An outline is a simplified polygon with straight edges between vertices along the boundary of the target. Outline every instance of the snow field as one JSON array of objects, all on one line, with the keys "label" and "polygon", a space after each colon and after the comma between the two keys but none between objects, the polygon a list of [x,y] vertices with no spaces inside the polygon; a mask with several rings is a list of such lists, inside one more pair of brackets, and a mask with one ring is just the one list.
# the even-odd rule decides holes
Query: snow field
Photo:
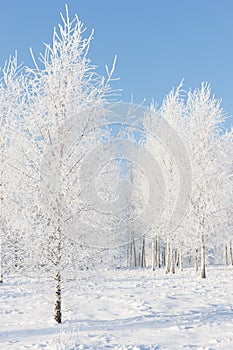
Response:
[{"label": "snow field", "polygon": [[54,290],[52,280],[38,280],[15,277],[9,277],[0,289],[0,349],[6,350],[33,349],[69,350],[76,349],[135,349],[207,349],[211,350],[218,349],[231,350],[233,346],[233,295],[232,290],[233,270],[229,267],[208,268],[207,280],[201,279],[190,269],[174,275],[165,275],[163,270],[153,272],[149,270],[122,270],[99,272],[93,278],[85,277],[86,272],[82,271],[80,280],[65,285],[63,292],[63,325],[57,325],[53,319]]}]

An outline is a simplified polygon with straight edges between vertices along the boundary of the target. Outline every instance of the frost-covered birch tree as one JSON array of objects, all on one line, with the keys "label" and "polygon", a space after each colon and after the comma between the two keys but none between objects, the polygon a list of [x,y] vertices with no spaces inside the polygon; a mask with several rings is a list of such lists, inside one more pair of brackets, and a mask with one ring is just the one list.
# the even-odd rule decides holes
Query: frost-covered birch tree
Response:
[{"label": "frost-covered birch tree", "polygon": [[212,224],[214,212],[216,211],[216,197],[221,189],[220,183],[218,179],[225,181],[221,175],[222,170],[218,163],[219,141],[222,124],[224,120],[224,114],[221,106],[221,102],[211,95],[211,90],[209,85],[203,83],[200,88],[188,93],[186,109],[186,126],[187,138],[189,145],[190,158],[192,163],[193,175],[193,187],[191,203],[192,205],[192,214],[195,221],[198,242],[201,247],[201,277],[206,278],[206,243],[212,237],[209,237],[210,230],[208,229]]},{"label": "frost-covered birch tree", "polygon": [[[42,68],[35,63],[35,69],[28,69],[28,88],[29,102],[28,109],[25,114],[25,121],[32,145],[29,158],[34,156],[33,167],[36,175],[41,181],[42,197],[45,207],[44,213],[50,232],[51,239],[50,243],[51,249],[50,260],[55,270],[56,293],[55,312],[55,320],[60,324],[62,319],[61,310],[61,282],[62,278],[61,269],[64,252],[64,223],[71,214],[66,205],[64,193],[64,185],[67,181],[67,177],[72,179],[76,166],[80,159],[76,159],[72,165],[69,162],[78,146],[85,153],[97,136],[94,132],[86,137],[85,132],[97,123],[98,112],[103,112],[105,100],[110,91],[110,84],[113,68],[109,73],[106,80],[95,72],[95,67],[91,65],[90,61],[87,56],[93,34],[86,38],[83,38],[85,28],[77,16],[71,22],[66,7],[66,18],[61,15],[62,23],[54,32],[52,45],[46,45],[45,53],[40,57]],[[74,128],[76,132],[75,139],[70,139]],[[86,142],[81,143],[84,137]],[[39,171],[42,165],[42,172]],[[84,154],[80,152],[80,157]]]},{"label": "frost-covered birch tree", "polygon": [[[195,266],[198,267],[198,253],[201,246],[201,275],[204,279],[206,275],[206,242],[210,246],[223,240],[224,235],[219,233],[215,226],[215,222],[224,221],[227,214],[226,209],[230,207],[229,202],[230,195],[226,193],[226,188],[230,187],[232,170],[230,169],[229,152],[232,148],[231,139],[228,134],[228,141],[222,131],[222,127],[225,117],[221,105],[221,101],[217,100],[211,94],[210,86],[202,83],[201,88],[187,93],[181,90],[181,85],[175,90],[173,89],[164,100],[160,108],[152,106],[152,113],[148,114],[145,125],[147,138],[147,146],[158,160],[163,171],[166,187],[166,193],[163,211],[159,223],[161,236],[163,241],[167,240],[166,251],[166,271],[174,271],[174,261],[172,245],[176,247],[177,256],[182,268],[182,258],[183,252],[188,253],[191,247],[194,251]],[[177,132],[187,150],[192,168],[192,196],[190,192],[190,209],[183,208],[183,220],[172,232],[166,233],[167,224],[170,220],[180,186],[178,173],[179,163],[175,162],[168,150],[156,141],[156,134],[159,120],[164,118],[170,126]],[[228,153],[222,149],[225,141],[225,150],[228,146]]]},{"label": "frost-covered birch tree", "polygon": [[[145,118],[145,127],[147,143],[147,147],[153,155],[159,164],[163,174],[166,189],[162,213],[160,218],[151,232],[152,248],[152,269],[154,270],[153,266],[155,258],[154,257],[154,243],[156,237],[157,241],[157,248],[161,241],[166,242],[166,272],[175,272],[174,247],[179,240],[176,234],[177,231],[170,231],[168,228],[172,217],[180,186],[183,186],[179,182],[178,168],[179,166],[173,156],[172,151],[163,141],[158,133],[159,125],[165,122],[182,138],[183,116],[184,103],[180,95],[181,85],[176,89],[173,89],[164,99],[161,107],[156,106],[153,104]],[[157,249],[156,253],[160,261],[160,253]],[[156,265],[160,265],[159,260]]]}]

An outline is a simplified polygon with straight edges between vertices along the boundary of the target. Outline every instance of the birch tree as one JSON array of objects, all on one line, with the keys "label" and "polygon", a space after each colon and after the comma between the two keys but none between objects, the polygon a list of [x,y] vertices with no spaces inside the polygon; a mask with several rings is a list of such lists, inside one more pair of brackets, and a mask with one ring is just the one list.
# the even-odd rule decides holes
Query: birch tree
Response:
[{"label": "birch tree", "polygon": [[[147,146],[158,162],[162,170],[165,184],[166,192],[164,200],[163,211],[156,228],[151,232],[153,233],[157,232],[159,236],[158,243],[160,239],[167,241],[166,258],[166,272],[174,272],[175,267],[174,260],[174,251],[175,240],[178,240],[174,231],[169,230],[170,223],[175,207],[179,191],[181,186],[178,173],[179,165],[172,152],[173,150],[169,148],[169,143],[162,139],[158,133],[159,131],[159,125],[165,123],[176,132],[176,134],[182,136],[184,103],[180,95],[181,85],[176,90],[174,89],[165,97],[160,108],[153,105],[151,106],[150,111],[146,116],[145,121],[145,126],[147,141]],[[152,261],[153,259],[153,252],[154,246],[153,241],[155,238],[152,234]]]},{"label": "birch tree", "polygon": [[[71,22],[66,7],[66,18],[61,15],[62,23],[54,32],[52,45],[46,45],[45,53],[40,58],[43,68],[39,68],[35,60],[36,69],[28,69],[28,88],[29,102],[28,109],[25,113],[25,120],[32,145],[31,149],[38,159],[33,166],[36,176],[42,177],[43,197],[47,193],[47,198],[43,198],[46,203],[46,214],[50,229],[53,248],[50,259],[55,270],[55,291],[56,295],[54,319],[60,324],[62,320],[61,308],[62,258],[64,252],[63,240],[64,236],[64,222],[70,214],[66,207],[64,195],[64,182],[70,174],[72,168],[64,168],[76,147],[88,147],[88,139],[80,146],[81,140],[84,136],[86,129],[94,125],[97,111],[103,111],[106,98],[110,91],[110,83],[113,72],[113,68],[109,73],[106,80],[96,73],[87,56],[93,34],[83,39],[84,28],[77,16]],[[70,136],[69,132],[73,132],[69,128],[74,127],[77,132],[76,143],[68,154],[67,140]],[[40,173],[41,163],[47,171]],[[84,113],[90,108],[90,114]]]},{"label": "birch tree", "polygon": [[193,186],[192,205],[193,214],[196,224],[196,228],[201,248],[201,277],[206,279],[206,242],[209,238],[208,235],[209,231],[208,228],[213,218],[213,212],[216,210],[215,205],[216,203],[215,199],[219,189],[215,187],[218,179],[221,174],[219,171],[218,161],[216,154],[219,150],[218,144],[222,124],[224,120],[224,114],[221,105],[221,101],[217,100],[211,94],[210,86],[202,83],[201,88],[188,93],[186,116],[187,125],[186,126],[188,141],[190,145],[189,150],[191,157],[192,167],[194,174]]}]

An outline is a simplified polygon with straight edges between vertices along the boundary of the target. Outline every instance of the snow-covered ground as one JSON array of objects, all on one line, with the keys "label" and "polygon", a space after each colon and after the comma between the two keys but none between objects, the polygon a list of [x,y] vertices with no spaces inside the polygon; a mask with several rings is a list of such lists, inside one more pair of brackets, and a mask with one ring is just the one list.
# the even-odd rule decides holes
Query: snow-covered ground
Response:
[{"label": "snow-covered ground", "polygon": [[166,276],[163,270],[153,272],[149,270],[119,270],[100,272],[96,272],[93,277],[83,271],[80,279],[75,283],[71,282],[63,292],[63,325],[57,325],[53,320],[53,282],[49,280],[44,281],[26,278],[8,277],[0,288],[0,350],[41,349],[95,349],[141,349],[216,349],[233,350],[233,267],[222,267],[214,268],[208,267],[208,275],[206,280],[200,279],[191,269],[187,269],[182,273]]}]

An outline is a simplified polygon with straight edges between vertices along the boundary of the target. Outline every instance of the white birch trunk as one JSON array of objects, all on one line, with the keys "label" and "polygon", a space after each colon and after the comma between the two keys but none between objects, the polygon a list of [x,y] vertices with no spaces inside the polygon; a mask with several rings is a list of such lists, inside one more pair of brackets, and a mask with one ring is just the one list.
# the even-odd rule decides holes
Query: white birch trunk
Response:
[{"label": "white birch trunk", "polygon": [[167,238],[167,242],[166,257],[166,273],[169,273],[171,270],[171,257],[170,244],[170,240],[168,236]]},{"label": "white birch trunk", "polygon": [[181,239],[179,242],[179,264],[180,270],[182,273],[183,269],[183,255],[182,248]]},{"label": "white birch trunk", "polygon": [[141,257],[141,266],[142,268],[147,266],[144,265],[146,265],[145,258],[145,236],[143,236],[142,242]]},{"label": "white birch trunk", "polygon": [[170,252],[171,266],[171,273],[175,274],[175,269],[174,256],[172,244],[170,244]]},{"label": "white birch trunk", "polygon": [[152,261],[151,265],[152,267],[152,271],[155,271],[155,239],[156,238],[152,237],[151,246],[152,251],[151,252],[151,257]]},{"label": "white birch trunk", "polygon": [[175,260],[175,264],[178,268],[179,264],[179,249],[176,250]]},{"label": "white birch trunk", "polygon": [[204,232],[202,232],[201,239],[201,278],[206,278],[206,262],[205,245],[205,239]]},{"label": "white birch trunk", "polygon": [[144,256],[143,254],[144,260],[144,267],[146,267],[146,248],[145,235],[144,238],[144,246],[143,251],[144,249]]},{"label": "white birch trunk", "polygon": [[56,282],[55,289],[56,298],[55,307],[55,311],[54,318],[57,323],[61,323],[62,319],[61,304],[61,231],[60,224],[57,229],[56,236],[56,261],[55,265],[56,269],[55,282]]},{"label": "white birch trunk", "polygon": [[133,254],[133,243],[132,234],[132,230],[130,233],[130,240],[129,255],[129,267],[132,268]]},{"label": "white birch trunk", "polygon": [[157,261],[157,267],[160,268],[161,268],[161,254],[160,243],[160,239],[158,234],[157,239],[157,251],[156,255]]},{"label": "white birch trunk", "polygon": [[196,247],[195,252],[194,263],[195,267],[195,271],[197,274],[198,270],[198,250]]},{"label": "white birch trunk", "polygon": [[135,241],[133,238],[133,243],[134,257],[134,267],[137,267],[137,257],[136,246]]},{"label": "white birch trunk", "polygon": [[[56,270],[55,281],[56,281],[55,290],[56,296],[55,309],[55,313],[54,317],[56,321],[60,324],[62,321],[61,299],[61,260],[62,254],[61,250],[62,234],[61,224],[62,208],[61,210],[62,204],[63,196],[60,192],[57,198],[57,228],[55,240],[56,248],[55,266]],[[59,116],[58,120],[59,122],[59,139],[58,137],[59,143],[59,157],[60,165],[59,170],[61,171],[62,167],[63,153],[64,148],[63,131],[62,120]],[[59,114],[61,117],[61,114],[65,115],[65,109]]]}]

